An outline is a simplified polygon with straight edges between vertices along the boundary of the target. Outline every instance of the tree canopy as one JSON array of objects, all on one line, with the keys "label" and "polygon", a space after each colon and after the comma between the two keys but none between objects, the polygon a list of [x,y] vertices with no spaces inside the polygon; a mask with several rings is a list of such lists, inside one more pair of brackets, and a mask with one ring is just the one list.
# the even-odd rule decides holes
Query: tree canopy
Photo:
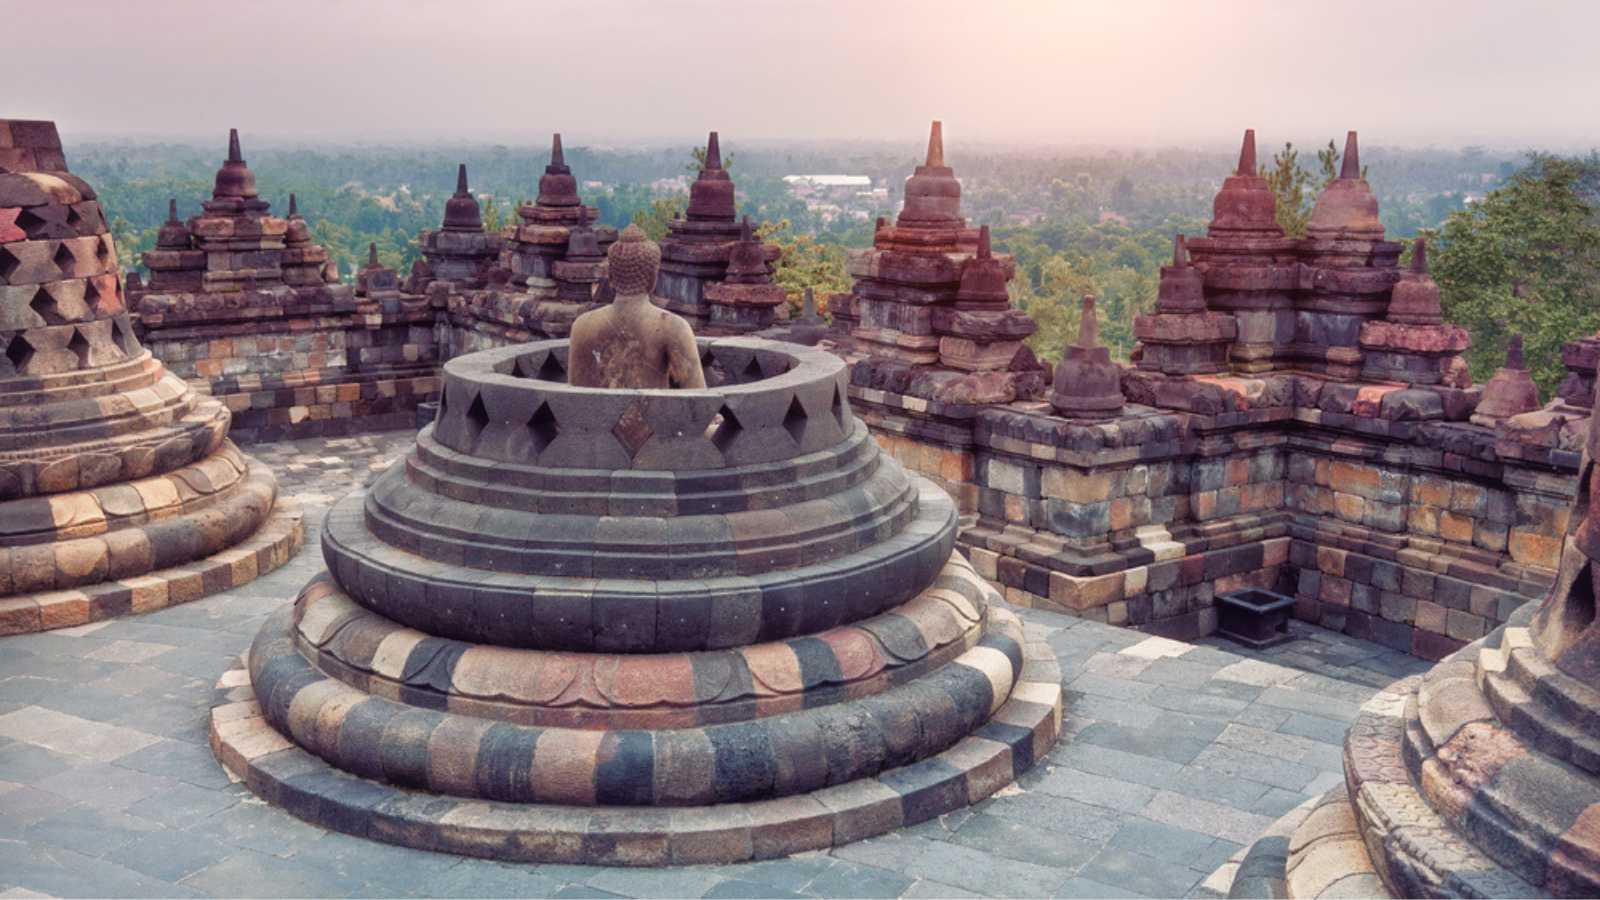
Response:
[{"label": "tree canopy", "polygon": [[1466,209],[1450,214],[1429,251],[1431,274],[1440,285],[1446,318],[1469,329],[1473,340],[1467,356],[1474,381],[1486,381],[1503,361],[1507,344],[1513,333],[1524,336],[1527,364],[1542,393],[1548,399],[1564,374],[1559,352],[1562,343],[1600,330],[1600,157],[1592,153],[1581,159],[1535,154],[1500,187]]}]

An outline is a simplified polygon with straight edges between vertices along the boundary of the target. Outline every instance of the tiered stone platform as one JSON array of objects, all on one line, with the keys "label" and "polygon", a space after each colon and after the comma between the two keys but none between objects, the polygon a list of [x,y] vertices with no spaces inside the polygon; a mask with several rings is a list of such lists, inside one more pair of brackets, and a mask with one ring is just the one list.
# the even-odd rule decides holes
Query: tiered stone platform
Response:
[{"label": "tiered stone platform", "polygon": [[237,586],[284,562],[302,538],[300,517],[292,504],[275,505],[275,478],[228,442],[229,412],[215,400],[199,396],[140,345],[124,302],[114,248],[93,188],[67,171],[54,123],[0,120],[0,148],[7,150],[0,172],[0,323],[0,635],[77,625],[129,612],[147,611]]},{"label": "tiered stone platform", "polygon": [[329,571],[265,624],[248,657],[252,694],[213,711],[212,742],[222,760],[264,797],[322,826],[402,844],[507,859],[646,865],[765,858],[838,844],[925,820],[978,801],[1011,781],[1048,750],[1060,728],[1060,677],[1050,650],[1025,638],[1017,620],[952,548],[957,521],[952,499],[883,455],[849,407],[845,363],[825,352],[762,340],[701,340],[707,390],[582,389],[565,384],[567,343],[556,340],[471,354],[448,362],[440,414],[401,463],[330,511],[322,536]]}]

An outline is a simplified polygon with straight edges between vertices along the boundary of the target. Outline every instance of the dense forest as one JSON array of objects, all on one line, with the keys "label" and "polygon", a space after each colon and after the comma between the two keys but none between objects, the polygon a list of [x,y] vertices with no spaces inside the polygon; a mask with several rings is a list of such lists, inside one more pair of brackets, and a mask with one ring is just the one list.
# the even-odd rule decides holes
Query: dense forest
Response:
[{"label": "dense forest", "polygon": [[[1172,233],[1202,234],[1214,194],[1237,160],[1233,153],[1184,149],[1055,151],[981,148],[949,156],[963,184],[963,209],[971,223],[992,225],[997,250],[1014,254],[1019,268],[1012,294],[1042,325],[1033,342],[1040,355],[1054,360],[1076,325],[1077,297],[1089,292],[1098,296],[1103,338],[1122,359],[1133,348],[1132,317],[1153,305],[1159,268],[1169,259]],[[1530,239],[1520,249],[1493,235],[1517,229],[1568,229],[1561,246],[1589,235],[1599,163],[1491,153],[1479,148],[1414,150],[1368,147],[1362,159],[1391,239],[1434,233],[1441,243],[1434,259],[1449,310],[1480,337],[1471,362],[1479,380],[1491,374],[1508,337],[1507,298],[1541,292],[1558,309],[1528,323],[1530,362],[1547,393],[1560,370],[1540,354],[1596,322],[1578,301],[1591,283],[1560,267],[1569,256]],[[282,215],[290,194],[348,278],[373,242],[384,262],[404,272],[417,255],[416,233],[437,225],[453,187],[456,162],[465,162],[490,228],[512,224],[517,204],[533,198],[549,149],[541,146],[251,146],[246,134],[245,150],[262,194]],[[723,141],[724,157],[738,186],[739,211],[764,224],[764,233],[786,249],[777,279],[796,294],[808,285],[823,293],[849,288],[844,266],[848,250],[869,245],[873,219],[897,210],[905,178],[919,161],[920,148],[848,143],[739,144]],[[225,149],[217,147],[101,141],[73,147],[73,169],[96,185],[108,210],[124,267],[135,268],[165,218],[168,197],[177,197],[180,217],[196,215]],[[658,237],[686,199],[697,147],[589,147],[569,142],[564,150],[585,202],[597,206],[605,224],[639,223]],[[1331,140],[1325,147],[1261,147],[1262,169],[1280,196],[1280,219],[1291,232],[1302,225],[1321,186],[1337,171],[1338,152]],[[799,197],[783,176],[820,173],[865,175],[886,192],[852,198],[841,208]],[[1538,284],[1519,283],[1504,259],[1517,253],[1537,255]],[[1452,258],[1453,246],[1501,260],[1499,267]],[[1516,192],[1577,197],[1574,207],[1552,204],[1548,196],[1506,197]]]}]

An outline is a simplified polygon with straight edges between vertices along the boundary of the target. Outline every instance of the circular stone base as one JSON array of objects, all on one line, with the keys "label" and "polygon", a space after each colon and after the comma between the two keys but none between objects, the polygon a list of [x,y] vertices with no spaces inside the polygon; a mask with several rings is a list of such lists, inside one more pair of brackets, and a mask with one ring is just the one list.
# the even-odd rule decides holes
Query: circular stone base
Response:
[{"label": "circular stone base", "polygon": [[1478,897],[1537,896],[1546,895],[1485,855],[1439,815],[1408,777],[1403,747],[1408,708],[1425,676],[1414,676],[1396,681],[1367,701],[1346,735],[1344,748],[1346,784],[1322,796],[1308,813],[1303,806],[1285,815],[1267,834],[1290,833],[1287,842],[1274,850],[1270,836],[1258,841],[1243,862],[1229,894],[1230,898],[1390,896],[1445,896]]},{"label": "circular stone base", "polygon": [[[690,807],[587,807],[493,802],[407,790],[350,775],[299,748],[272,727],[262,715],[243,663],[222,676],[210,723],[211,747],[226,768],[264,799],[320,827],[413,848],[521,862],[648,866],[727,863],[776,857],[838,845],[915,824],[984,799],[1033,765],[1055,743],[1061,724],[1060,673],[1054,655],[1042,641],[1025,644],[1023,670],[1009,698],[983,726],[941,754],[877,775],[809,793],[771,800]],[[991,614],[1016,621],[1012,613],[991,606]]]},{"label": "circular stone base", "polygon": [[[238,587],[285,564],[301,547],[304,537],[303,513],[297,500],[279,496],[261,526],[245,540],[202,559],[144,574],[70,589],[45,591],[0,599],[0,636],[24,634],[82,625],[118,616],[151,612]],[[252,478],[271,477],[266,467],[249,458]]]}]

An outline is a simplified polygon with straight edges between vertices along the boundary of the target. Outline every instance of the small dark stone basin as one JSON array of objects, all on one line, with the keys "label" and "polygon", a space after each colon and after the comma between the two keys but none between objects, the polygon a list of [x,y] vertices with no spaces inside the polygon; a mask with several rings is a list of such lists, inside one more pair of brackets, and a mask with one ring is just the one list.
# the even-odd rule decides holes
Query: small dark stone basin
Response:
[{"label": "small dark stone basin", "polygon": [[1290,639],[1288,632],[1288,620],[1294,604],[1293,597],[1258,588],[1246,588],[1218,595],[1215,600],[1219,619],[1219,631],[1224,637],[1251,648],[1260,649],[1280,644]]}]

